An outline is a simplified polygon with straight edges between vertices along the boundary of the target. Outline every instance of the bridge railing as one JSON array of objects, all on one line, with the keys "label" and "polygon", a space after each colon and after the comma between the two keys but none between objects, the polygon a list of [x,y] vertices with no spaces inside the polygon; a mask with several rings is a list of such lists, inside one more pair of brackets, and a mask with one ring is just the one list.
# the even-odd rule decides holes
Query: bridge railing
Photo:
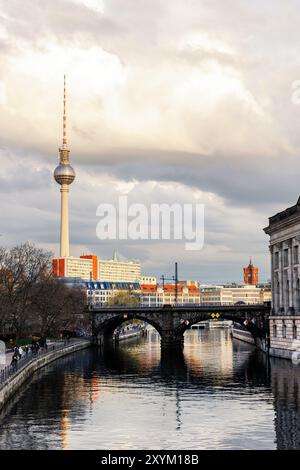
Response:
[{"label": "bridge railing", "polygon": [[149,305],[144,305],[142,304],[138,306],[124,305],[89,305],[90,310],[97,309],[102,310],[123,310],[121,309],[128,310],[130,307],[130,310],[139,310],[144,308],[147,309],[158,309],[172,307],[176,307],[176,309],[181,309],[179,308],[185,309],[188,307],[202,307],[213,308],[224,307],[233,308],[231,307],[239,308],[243,308],[252,307],[261,308],[259,307],[267,308],[271,307],[271,302],[265,302],[260,304],[256,303],[231,304],[227,303],[222,303],[210,304],[201,302],[199,303],[170,304],[154,305],[155,306]]}]

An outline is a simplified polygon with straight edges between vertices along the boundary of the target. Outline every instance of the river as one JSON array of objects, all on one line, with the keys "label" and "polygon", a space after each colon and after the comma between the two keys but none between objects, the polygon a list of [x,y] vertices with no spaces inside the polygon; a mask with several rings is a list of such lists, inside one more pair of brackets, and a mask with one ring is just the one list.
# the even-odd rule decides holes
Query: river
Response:
[{"label": "river", "polygon": [[300,449],[300,367],[286,360],[270,359],[250,345],[232,339],[229,329],[216,329],[186,332],[183,354],[161,354],[158,334],[151,330],[146,338],[122,341],[119,347],[102,351],[91,349],[78,352],[59,360],[36,373],[24,386],[0,415],[0,449],[218,449]]}]

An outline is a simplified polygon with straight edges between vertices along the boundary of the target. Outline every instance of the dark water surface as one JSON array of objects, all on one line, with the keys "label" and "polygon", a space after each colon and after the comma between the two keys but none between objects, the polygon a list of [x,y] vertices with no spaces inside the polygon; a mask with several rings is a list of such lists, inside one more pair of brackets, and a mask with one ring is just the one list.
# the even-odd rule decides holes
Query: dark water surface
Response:
[{"label": "dark water surface", "polygon": [[158,335],[153,331],[145,338],[128,341],[115,350],[107,350],[102,353],[96,349],[81,351],[58,361],[36,373],[0,416],[0,449],[277,449],[300,449],[300,367],[286,360],[272,359],[268,362],[265,356],[251,346],[231,339],[229,330],[223,329],[188,331],[185,336],[185,347],[182,355],[161,355]]}]

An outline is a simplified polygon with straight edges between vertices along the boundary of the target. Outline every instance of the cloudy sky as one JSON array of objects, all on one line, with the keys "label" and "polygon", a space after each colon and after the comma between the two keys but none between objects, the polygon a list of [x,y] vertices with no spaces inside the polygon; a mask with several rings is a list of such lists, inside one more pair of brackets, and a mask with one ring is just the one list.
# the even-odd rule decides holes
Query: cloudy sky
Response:
[{"label": "cloudy sky", "polygon": [[[71,255],[92,251],[107,259],[116,248],[121,257],[141,259],[144,274],[172,274],[174,261],[179,261],[180,278],[195,278],[205,282],[241,280],[241,269],[251,258],[260,268],[262,281],[269,278],[268,238],[262,231],[271,215],[295,203],[299,195],[300,107],[292,102],[293,83],[300,78],[299,0],[266,0],[250,2],[243,0],[73,0],[0,0],[0,118],[1,140],[0,200],[2,244],[11,245],[30,240],[58,254],[60,194],[52,175],[58,160],[58,149],[61,139],[63,73],[67,73],[69,137],[72,164],[78,174],[70,192]],[[200,203],[205,205],[205,243],[202,251],[186,252],[184,241],[100,240],[96,237],[97,208],[100,203],[116,202],[121,194],[127,194],[131,203]]]}]

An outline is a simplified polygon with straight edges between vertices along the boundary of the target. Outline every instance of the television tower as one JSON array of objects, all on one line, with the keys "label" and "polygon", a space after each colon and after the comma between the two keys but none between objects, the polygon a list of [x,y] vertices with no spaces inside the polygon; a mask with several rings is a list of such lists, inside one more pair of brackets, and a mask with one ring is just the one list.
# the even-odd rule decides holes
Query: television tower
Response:
[{"label": "television tower", "polygon": [[60,235],[60,258],[64,258],[69,257],[69,214],[68,201],[69,185],[75,180],[75,172],[69,162],[69,157],[70,151],[67,146],[66,121],[66,77],[64,74],[64,89],[63,112],[63,141],[62,146],[59,150],[59,164],[54,171],[54,178],[57,183],[61,185],[61,212]]}]

